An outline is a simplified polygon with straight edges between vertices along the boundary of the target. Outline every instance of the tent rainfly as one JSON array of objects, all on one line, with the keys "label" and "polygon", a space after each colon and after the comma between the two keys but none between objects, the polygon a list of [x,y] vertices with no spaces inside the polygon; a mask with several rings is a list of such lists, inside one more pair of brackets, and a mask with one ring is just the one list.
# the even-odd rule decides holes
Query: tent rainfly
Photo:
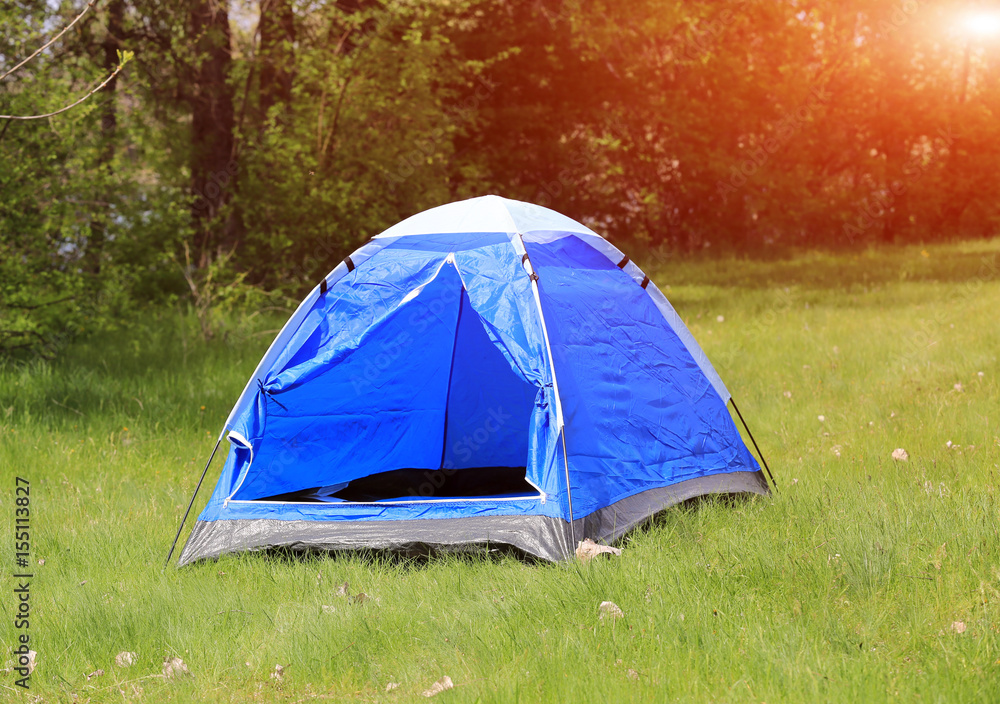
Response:
[{"label": "tent rainfly", "polygon": [[613,541],[666,507],[703,494],[769,493],[769,486],[727,410],[730,393],[670,303],[634,262],[589,228],[544,207],[487,195],[438,207],[411,217],[379,234],[340,263],[301,303],[260,362],[228,418],[218,441],[230,441],[221,475],[180,556],[180,565],[230,552],[285,547],[295,550],[412,549],[460,550],[483,545],[505,545],[549,561],[570,558],[578,540]]}]

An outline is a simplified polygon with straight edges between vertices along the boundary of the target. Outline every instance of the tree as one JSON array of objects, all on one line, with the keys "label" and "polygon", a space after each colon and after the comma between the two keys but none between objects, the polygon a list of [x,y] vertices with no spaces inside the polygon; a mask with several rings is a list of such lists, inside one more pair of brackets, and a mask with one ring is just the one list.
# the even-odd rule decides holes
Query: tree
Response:
[{"label": "tree", "polygon": [[[262,69],[257,111],[249,107],[246,114],[269,114],[266,123],[246,126],[241,132],[239,208],[248,233],[238,263],[251,272],[251,281],[298,291],[310,288],[356,246],[397,220],[452,198],[450,176],[464,166],[453,150],[453,138],[474,117],[467,112],[449,109],[445,100],[471,70],[447,40],[447,26],[458,10],[435,4],[382,4],[371,2],[327,3],[280,29],[281,43],[272,38],[269,50],[264,51],[264,15],[261,20],[261,50],[255,58],[265,68],[284,55],[283,76],[292,76],[290,100],[283,101],[282,81],[267,82]],[[290,36],[295,36],[296,52],[284,52]]]},{"label": "tree", "polygon": [[[0,353],[27,356],[56,354],[62,343],[79,332],[111,326],[132,301],[161,294],[181,277],[167,273],[165,253],[186,227],[175,209],[178,194],[152,174],[163,171],[162,144],[146,130],[141,111],[121,105],[136,106],[136,83],[129,82],[133,72],[120,72],[130,57],[120,23],[128,22],[127,7],[114,0],[106,6],[85,6],[53,14],[46,2],[27,2],[0,14],[0,55],[29,57],[33,48],[45,47],[36,57],[0,80],[0,112],[39,119],[0,120],[0,261]],[[72,33],[46,32],[51,27],[73,27]]]},{"label": "tree", "polygon": [[195,249],[201,267],[222,252],[238,246],[241,238],[240,222],[227,211],[238,174],[234,138],[235,118],[232,89],[229,81],[232,64],[228,4],[227,0],[197,0],[189,3],[190,35],[194,50],[192,77],[187,94],[191,112],[191,186],[194,197],[192,212],[195,232]]}]

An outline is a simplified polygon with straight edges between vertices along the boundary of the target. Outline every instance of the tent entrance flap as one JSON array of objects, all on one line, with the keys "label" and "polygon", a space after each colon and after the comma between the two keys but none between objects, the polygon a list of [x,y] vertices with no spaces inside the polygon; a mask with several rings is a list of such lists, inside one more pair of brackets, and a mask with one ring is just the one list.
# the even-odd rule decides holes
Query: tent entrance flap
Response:
[{"label": "tent entrance flap", "polygon": [[[266,431],[290,449],[294,462],[285,461],[281,455],[255,457],[256,476],[238,491],[235,500],[299,502],[361,502],[395,500],[424,500],[540,496],[540,491],[527,480],[530,428],[541,389],[519,376],[488,331],[486,321],[475,311],[455,265],[448,260],[430,282],[408,295],[403,306],[366,333],[367,345],[344,357],[306,384],[281,394],[283,407],[269,404]],[[370,384],[358,384],[356,380],[375,363],[362,357],[370,351],[381,352],[392,364],[381,364]],[[322,452],[306,453],[298,447],[322,446]],[[296,426],[294,435],[284,428]]]}]

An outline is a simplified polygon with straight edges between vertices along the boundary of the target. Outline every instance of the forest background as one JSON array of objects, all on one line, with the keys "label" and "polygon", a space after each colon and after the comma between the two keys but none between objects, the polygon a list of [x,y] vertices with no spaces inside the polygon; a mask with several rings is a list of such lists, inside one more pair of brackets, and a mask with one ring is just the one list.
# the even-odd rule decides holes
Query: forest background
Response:
[{"label": "forest background", "polygon": [[1000,27],[977,4],[907,0],[726,1],[420,0],[106,0],[87,3],[16,0],[0,8],[0,73],[6,73],[71,22],[70,30],[31,61],[0,79],[0,114],[17,117],[42,115],[76,101],[115,75],[79,106],[50,118],[0,120],[0,354],[54,356],[76,334],[113,327],[150,305],[184,301],[198,310],[206,337],[214,332],[213,316],[240,302],[258,308],[297,299],[354,248],[386,227],[424,208],[491,192],[550,206],[589,225],[635,256],[664,262],[676,254],[778,256],[795,248],[863,249],[875,245],[993,237],[1000,226],[1000,120]]}]

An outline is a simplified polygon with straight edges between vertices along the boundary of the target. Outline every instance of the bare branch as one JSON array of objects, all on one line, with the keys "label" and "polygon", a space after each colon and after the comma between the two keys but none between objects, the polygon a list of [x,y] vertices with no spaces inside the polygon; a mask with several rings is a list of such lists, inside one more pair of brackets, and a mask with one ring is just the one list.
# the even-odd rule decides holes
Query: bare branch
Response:
[{"label": "bare branch", "polygon": [[97,2],[97,0],[90,0],[79,15],[61,31],[49,41],[25,59],[2,75],[0,75],[0,82],[26,64],[47,48],[53,44],[78,22]]},{"label": "bare branch", "polygon": [[103,88],[123,70],[126,62],[124,60],[106,79],[84,96],[75,102],[60,109],[49,113],[38,115],[20,116],[0,115],[0,119],[13,120],[31,120],[48,118],[65,112],[79,105]]}]

